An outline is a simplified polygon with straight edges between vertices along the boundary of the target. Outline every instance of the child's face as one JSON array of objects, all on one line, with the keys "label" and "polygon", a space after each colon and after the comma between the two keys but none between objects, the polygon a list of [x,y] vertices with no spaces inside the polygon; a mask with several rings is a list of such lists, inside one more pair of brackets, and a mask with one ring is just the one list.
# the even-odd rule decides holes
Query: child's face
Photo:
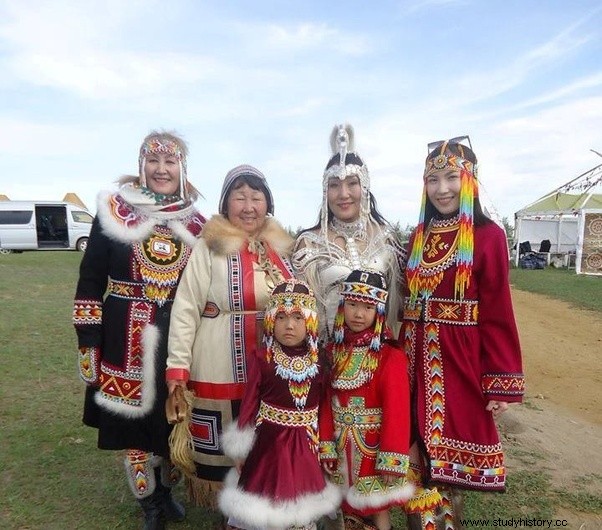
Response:
[{"label": "child's face", "polygon": [[376,314],[376,305],[364,302],[350,300],[346,300],[344,304],[344,314],[345,322],[350,329],[355,332],[360,332],[374,325]]},{"label": "child's face", "polygon": [[426,180],[426,189],[427,195],[431,202],[439,212],[444,215],[454,213],[459,209],[460,199],[460,190],[461,184],[460,169],[447,168],[435,172],[428,176]]},{"label": "child's face", "polygon": [[290,314],[281,311],[277,313],[275,318],[274,333],[275,339],[281,344],[285,346],[292,347],[300,346],[304,343],[306,335],[306,328],[304,316],[299,312],[294,312]]}]

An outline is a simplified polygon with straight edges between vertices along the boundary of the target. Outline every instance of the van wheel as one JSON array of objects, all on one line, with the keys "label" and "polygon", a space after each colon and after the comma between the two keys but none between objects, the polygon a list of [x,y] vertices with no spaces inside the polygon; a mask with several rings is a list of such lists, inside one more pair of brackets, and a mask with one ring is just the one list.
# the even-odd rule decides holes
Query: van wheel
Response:
[{"label": "van wheel", "polygon": [[10,254],[13,252],[11,251],[13,250],[9,249],[0,248],[0,254]]},{"label": "van wheel", "polygon": [[83,238],[79,239],[76,246],[77,250],[81,252],[85,252],[87,248],[88,240],[87,236]]}]

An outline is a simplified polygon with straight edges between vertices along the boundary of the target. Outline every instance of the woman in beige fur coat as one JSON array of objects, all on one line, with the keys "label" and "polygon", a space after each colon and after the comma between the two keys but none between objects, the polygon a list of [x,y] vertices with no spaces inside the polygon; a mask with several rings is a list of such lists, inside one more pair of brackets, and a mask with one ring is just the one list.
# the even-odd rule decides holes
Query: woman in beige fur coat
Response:
[{"label": "woman in beige fur coat", "polygon": [[177,385],[185,386],[194,393],[191,427],[197,476],[190,481],[192,494],[199,505],[215,508],[216,495],[227,472],[234,464],[220,450],[220,434],[237,416],[247,376],[246,358],[260,341],[263,312],[270,293],[276,283],[293,276],[288,259],[294,241],[272,216],[274,209],[272,194],[262,173],[252,166],[242,165],[233,169],[226,175],[220,199],[219,212],[207,222],[181,279],[173,306],[170,327],[166,379],[171,394]]}]

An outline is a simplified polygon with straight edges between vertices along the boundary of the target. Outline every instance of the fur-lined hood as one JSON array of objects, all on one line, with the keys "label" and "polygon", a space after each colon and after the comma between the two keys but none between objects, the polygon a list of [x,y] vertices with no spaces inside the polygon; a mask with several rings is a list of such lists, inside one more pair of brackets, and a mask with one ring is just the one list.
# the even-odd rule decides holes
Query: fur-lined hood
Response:
[{"label": "fur-lined hood", "polygon": [[[232,254],[239,251],[245,242],[249,241],[249,235],[241,229],[233,225],[228,219],[223,216],[218,214],[213,216],[204,226],[201,236],[206,242],[208,248],[217,254],[224,255]],[[284,257],[289,257],[291,253],[294,241],[285,229],[274,218],[268,217],[262,229],[255,239],[268,244],[275,252]]]}]

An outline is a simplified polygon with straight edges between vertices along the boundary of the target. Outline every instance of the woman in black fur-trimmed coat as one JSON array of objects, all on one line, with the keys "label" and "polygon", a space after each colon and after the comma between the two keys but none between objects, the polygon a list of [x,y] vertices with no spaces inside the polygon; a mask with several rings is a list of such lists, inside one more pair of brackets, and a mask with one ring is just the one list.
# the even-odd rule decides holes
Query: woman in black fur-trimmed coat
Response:
[{"label": "woman in black fur-trimmed coat", "polygon": [[98,429],[98,448],[112,450],[126,450],[125,466],[129,484],[145,513],[145,528],[162,528],[166,519],[183,519],[185,510],[171,498],[171,488],[177,478],[169,461],[168,437],[170,429],[165,416],[167,339],[171,308],[180,277],[205,221],[192,204],[199,194],[186,180],[186,143],[173,133],[153,132],[145,138],[140,150],[139,177],[122,177],[118,193],[101,193],[98,198],[98,209],[86,251],[80,266],[80,274],[75,297],[73,318],[78,338],[80,375],[87,385],[83,419],[85,424]]}]

